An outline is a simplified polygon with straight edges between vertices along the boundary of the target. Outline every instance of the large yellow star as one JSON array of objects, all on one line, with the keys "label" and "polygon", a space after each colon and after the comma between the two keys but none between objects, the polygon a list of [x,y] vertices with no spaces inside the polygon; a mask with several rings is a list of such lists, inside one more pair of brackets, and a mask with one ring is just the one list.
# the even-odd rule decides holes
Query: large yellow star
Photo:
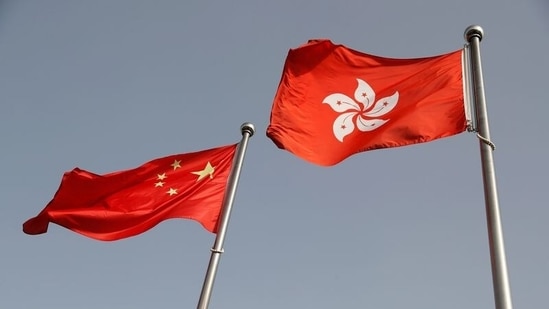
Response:
[{"label": "large yellow star", "polygon": [[197,180],[197,182],[209,175],[210,179],[212,179],[215,168],[213,167],[209,161],[208,161],[204,169],[200,171],[191,172],[191,173],[199,176]]}]

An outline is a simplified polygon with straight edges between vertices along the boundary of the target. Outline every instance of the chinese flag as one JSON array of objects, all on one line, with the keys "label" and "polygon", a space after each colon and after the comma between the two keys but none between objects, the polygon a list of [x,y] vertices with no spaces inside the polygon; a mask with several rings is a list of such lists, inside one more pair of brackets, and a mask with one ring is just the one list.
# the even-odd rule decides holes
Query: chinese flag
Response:
[{"label": "chinese flag", "polygon": [[435,139],[454,135],[464,131],[467,125],[464,104],[464,92],[462,66],[462,50],[432,57],[412,59],[392,59],[369,55],[335,44],[328,40],[316,40],[289,51],[279,86],[273,102],[270,123],[267,129],[267,135],[279,148],[287,150],[307,161],[324,166],[334,165],[356,153],[369,150],[401,146],[431,141]]},{"label": "chinese flag", "polygon": [[109,241],[130,237],[145,232],[164,220],[174,218],[183,218],[196,220],[209,231],[215,233],[229,174],[232,167],[236,144],[202,151],[169,156],[153,160],[133,169],[100,175],[76,168],[64,174],[59,188],[52,200],[38,215],[23,224],[23,232],[32,235],[46,233],[50,222],[55,223],[73,231],[94,239]]}]

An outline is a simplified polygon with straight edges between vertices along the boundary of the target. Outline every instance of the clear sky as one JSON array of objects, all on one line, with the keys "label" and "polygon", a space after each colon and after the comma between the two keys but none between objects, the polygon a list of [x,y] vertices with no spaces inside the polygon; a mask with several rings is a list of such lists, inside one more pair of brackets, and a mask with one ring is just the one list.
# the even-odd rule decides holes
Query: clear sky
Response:
[{"label": "clear sky", "polygon": [[360,153],[331,168],[315,166],[277,148],[264,134],[287,50],[314,38],[324,38],[370,54],[399,58],[430,56],[462,48],[464,28],[477,23],[486,30],[481,49],[492,138],[498,148],[494,153],[511,288],[514,308],[546,308],[549,288],[548,207],[547,203],[549,143],[547,137],[549,49],[549,5],[545,0],[381,1],[106,1],[18,1],[0,0],[0,308],[18,309],[101,308],[195,308],[215,236],[190,220],[169,220],[138,236],[115,242],[94,241],[53,224],[45,235],[29,236],[20,231],[22,223],[39,212],[54,195],[63,173],[77,166],[100,174],[130,168],[156,157],[214,147],[240,141],[239,125],[249,120],[258,130],[250,141],[210,307],[228,309],[331,308],[455,308],[494,308],[478,141],[470,132],[420,145]]}]

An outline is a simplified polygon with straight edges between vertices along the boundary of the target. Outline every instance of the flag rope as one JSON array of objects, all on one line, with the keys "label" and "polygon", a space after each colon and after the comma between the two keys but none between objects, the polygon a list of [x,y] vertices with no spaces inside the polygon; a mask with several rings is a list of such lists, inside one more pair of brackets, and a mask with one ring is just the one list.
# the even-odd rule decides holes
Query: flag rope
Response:
[{"label": "flag rope", "polygon": [[496,147],[494,143],[488,139],[484,137],[477,132],[476,133],[477,138],[483,142],[484,143],[491,147],[492,151],[495,151]]}]

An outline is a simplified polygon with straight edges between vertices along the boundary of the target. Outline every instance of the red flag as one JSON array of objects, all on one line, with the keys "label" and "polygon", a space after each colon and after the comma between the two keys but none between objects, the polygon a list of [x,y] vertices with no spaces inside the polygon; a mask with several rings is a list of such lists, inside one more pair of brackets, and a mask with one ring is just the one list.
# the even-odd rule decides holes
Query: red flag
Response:
[{"label": "red flag", "polygon": [[392,59],[369,55],[335,44],[328,40],[314,40],[302,46],[289,51],[282,76],[273,104],[267,135],[279,148],[287,150],[307,161],[324,166],[334,165],[358,152],[425,142],[463,132],[466,128],[462,71],[462,50],[428,58],[406,59]]},{"label": "red flag", "polygon": [[153,160],[133,169],[100,175],[76,168],[64,174],[61,184],[53,199],[38,215],[23,224],[23,232],[33,235],[47,232],[49,222],[55,223],[78,233],[95,239],[109,241],[130,237],[144,232],[166,219],[175,218],[195,219],[209,231],[215,233],[229,174],[232,167],[236,144],[192,153],[173,155]]}]

